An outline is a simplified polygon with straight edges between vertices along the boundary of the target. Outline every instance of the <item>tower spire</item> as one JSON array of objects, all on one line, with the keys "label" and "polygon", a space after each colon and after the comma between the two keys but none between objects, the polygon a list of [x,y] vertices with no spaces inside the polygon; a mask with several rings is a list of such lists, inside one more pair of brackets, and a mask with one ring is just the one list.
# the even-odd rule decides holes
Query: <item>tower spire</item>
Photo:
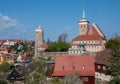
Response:
[{"label": "tower spire", "polygon": [[82,19],[83,19],[87,18],[85,16],[85,10],[83,9]]}]

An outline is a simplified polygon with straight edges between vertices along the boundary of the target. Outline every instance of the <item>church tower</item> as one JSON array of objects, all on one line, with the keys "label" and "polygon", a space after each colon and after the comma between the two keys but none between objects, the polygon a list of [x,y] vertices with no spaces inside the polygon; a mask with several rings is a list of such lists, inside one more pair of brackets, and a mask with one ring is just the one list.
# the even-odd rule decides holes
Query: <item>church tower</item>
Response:
[{"label": "church tower", "polygon": [[86,18],[85,16],[85,12],[83,8],[83,10],[82,19],[78,22],[79,34],[80,35],[85,35],[87,33],[89,26],[89,22]]},{"label": "church tower", "polygon": [[42,44],[44,41],[44,35],[43,37],[44,33],[43,35],[43,29],[39,26],[35,31],[35,37],[36,35],[35,40],[35,56],[37,51],[38,46]]}]

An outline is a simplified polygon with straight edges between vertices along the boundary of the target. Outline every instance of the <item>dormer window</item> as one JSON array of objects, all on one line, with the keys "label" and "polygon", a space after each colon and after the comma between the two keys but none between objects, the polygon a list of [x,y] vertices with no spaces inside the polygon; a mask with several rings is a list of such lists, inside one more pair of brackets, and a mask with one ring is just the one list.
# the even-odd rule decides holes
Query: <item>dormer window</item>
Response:
[{"label": "dormer window", "polygon": [[82,70],[85,70],[85,66],[82,66]]},{"label": "dormer window", "polygon": [[75,70],[75,66],[71,67],[74,69],[72,70]]},{"label": "dormer window", "polygon": [[62,70],[64,70],[64,66],[62,66]]}]

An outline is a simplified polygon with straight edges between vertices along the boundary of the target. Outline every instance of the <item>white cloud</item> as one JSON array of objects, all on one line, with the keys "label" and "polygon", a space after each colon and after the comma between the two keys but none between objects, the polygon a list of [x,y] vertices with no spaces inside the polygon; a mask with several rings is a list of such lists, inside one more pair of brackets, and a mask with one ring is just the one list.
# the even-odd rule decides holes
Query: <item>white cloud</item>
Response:
[{"label": "white cloud", "polygon": [[5,28],[12,27],[16,28],[14,27],[18,27],[19,24],[16,20],[12,19],[8,16],[4,15],[3,16],[1,12],[0,14],[0,28]]},{"label": "white cloud", "polygon": [[11,19],[9,16],[3,15],[1,12],[0,15],[0,30],[1,28],[4,29],[8,28],[6,29],[11,28],[12,28],[17,31],[18,31],[18,30],[22,32],[26,32],[25,27],[25,26],[21,24],[17,21],[15,19]]},{"label": "white cloud", "polygon": [[8,37],[8,38],[12,37],[11,38],[17,37],[18,38],[22,36],[25,36],[26,32],[27,34],[26,27],[26,26],[20,23],[16,20],[11,18],[8,16],[1,13],[0,14],[0,37],[1,35],[6,38]]},{"label": "white cloud", "polygon": [[3,21],[10,21],[10,18],[7,16],[2,16]]}]

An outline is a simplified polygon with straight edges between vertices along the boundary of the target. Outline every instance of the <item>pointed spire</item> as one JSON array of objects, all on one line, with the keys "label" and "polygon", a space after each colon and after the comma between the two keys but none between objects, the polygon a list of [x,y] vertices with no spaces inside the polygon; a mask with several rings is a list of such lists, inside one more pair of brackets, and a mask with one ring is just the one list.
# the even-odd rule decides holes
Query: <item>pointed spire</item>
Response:
[{"label": "pointed spire", "polygon": [[87,18],[85,16],[85,10],[83,9],[82,19],[83,19]]},{"label": "pointed spire", "polygon": [[83,8],[82,19],[81,18],[80,22],[88,22],[89,24],[89,22],[86,18],[85,14],[85,10]]}]

